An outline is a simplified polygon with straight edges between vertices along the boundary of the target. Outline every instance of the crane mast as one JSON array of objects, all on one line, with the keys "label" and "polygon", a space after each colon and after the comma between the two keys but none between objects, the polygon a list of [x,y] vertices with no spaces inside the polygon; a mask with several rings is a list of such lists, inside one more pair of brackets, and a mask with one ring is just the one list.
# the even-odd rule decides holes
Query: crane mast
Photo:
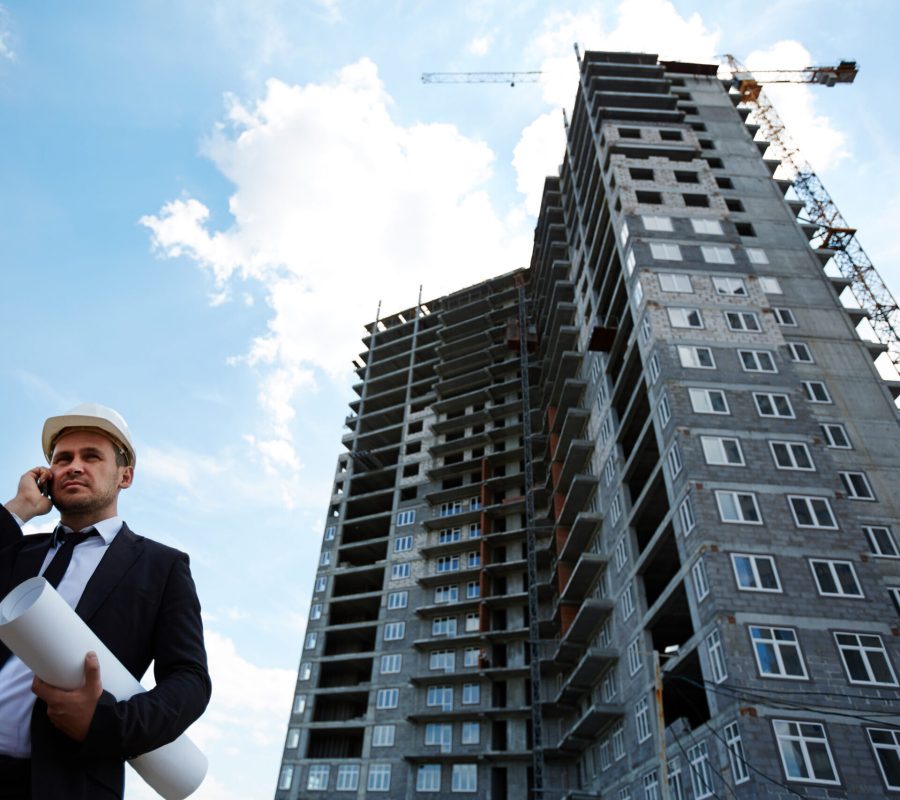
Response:
[{"label": "crane mast", "polygon": [[855,61],[841,61],[837,67],[810,67],[803,70],[751,72],[731,55],[727,55],[733,86],[739,93],[742,104],[750,106],[761,133],[771,146],[793,184],[794,191],[803,203],[810,221],[819,227],[812,239],[813,246],[834,251],[833,261],[843,277],[848,280],[850,290],[860,307],[866,311],[875,336],[886,346],[888,355],[896,370],[900,373],[900,307],[858,240],[856,229],[849,225],[820,179],[792,141],[783,122],[762,88],[761,83],[811,83],[830,86],[840,83],[852,83],[858,71]]}]

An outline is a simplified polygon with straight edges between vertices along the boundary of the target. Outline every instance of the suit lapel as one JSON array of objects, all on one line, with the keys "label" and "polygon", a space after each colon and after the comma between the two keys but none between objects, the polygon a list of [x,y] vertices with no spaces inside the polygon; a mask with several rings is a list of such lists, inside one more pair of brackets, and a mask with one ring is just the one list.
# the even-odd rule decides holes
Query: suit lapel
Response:
[{"label": "suit lapel", "polygon": [[87,622],[100,607],[114,588],[123,580],[130,567],[139,557],[143,550],[143,539],[135,534],[124,524],[113,540],[88,582],[75,610],[80,617]]}]

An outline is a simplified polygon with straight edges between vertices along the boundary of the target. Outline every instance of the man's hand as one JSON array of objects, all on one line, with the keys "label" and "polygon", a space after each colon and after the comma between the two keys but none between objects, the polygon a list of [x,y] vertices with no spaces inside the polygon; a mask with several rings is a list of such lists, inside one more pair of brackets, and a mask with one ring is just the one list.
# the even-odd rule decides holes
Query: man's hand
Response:
[{"label": "man's hand", "polygon": [[69,691],[52,686],[35,677],[33,682],[32,691],[47,704],[47,714],[52,724],[75,741],[82,742],[86,737],[97,705],[103,691],[100,676],[100,666],[95,652],[89,652],[85,659],[85,680],[80,688]]},{"label": "man's hand", "polygon": [[50,469],[43,467],[36,467],[27,472],[20,478],[16,496],[5,505],[6,509],[17,516],[25,523],[35,517],[47,514],[52,508],[52,501],[40,491],[52,477],[52,473]]}]

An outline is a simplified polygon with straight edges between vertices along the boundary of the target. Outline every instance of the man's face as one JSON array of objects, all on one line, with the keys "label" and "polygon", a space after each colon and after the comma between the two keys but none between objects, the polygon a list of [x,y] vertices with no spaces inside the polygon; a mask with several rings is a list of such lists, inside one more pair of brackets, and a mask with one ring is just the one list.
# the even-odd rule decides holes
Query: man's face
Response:
[{"label": "man's face", "polygon": [[112,442],[104,435],[88,430],[77,430],[61,434],[54,445],[50,467],[53,474],[52,493],[54,506],[62,513],[83,514],[115,509],[119,489],[130,487],[133,477],[133,468],[129,466],[124,467],[116,465],[116,453]]}]

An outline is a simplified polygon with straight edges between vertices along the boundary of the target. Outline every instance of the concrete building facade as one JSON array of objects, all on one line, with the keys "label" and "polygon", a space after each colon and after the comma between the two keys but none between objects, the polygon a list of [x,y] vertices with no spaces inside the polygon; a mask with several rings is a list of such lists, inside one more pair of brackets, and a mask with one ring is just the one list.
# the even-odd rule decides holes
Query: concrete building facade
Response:
[{"label": "concrete building facade", "polygon": [[619,800],[781,797],[877,798],[900,791],[900,515],[894,490],[900,480],[900,430],[894,398],[900,383],[882,381],[871,362],[882,351],[855,332],[862,314],[838,300],[846,282],[825,271],[832,253],[809,247],[813,226],[802,224],[752,127],[712,66],[660,61],[650,54],[587,52],[560,173],[546,182],[530,266],[369,324],[329,506],[276,800],[315,797],[615,798]]}]

